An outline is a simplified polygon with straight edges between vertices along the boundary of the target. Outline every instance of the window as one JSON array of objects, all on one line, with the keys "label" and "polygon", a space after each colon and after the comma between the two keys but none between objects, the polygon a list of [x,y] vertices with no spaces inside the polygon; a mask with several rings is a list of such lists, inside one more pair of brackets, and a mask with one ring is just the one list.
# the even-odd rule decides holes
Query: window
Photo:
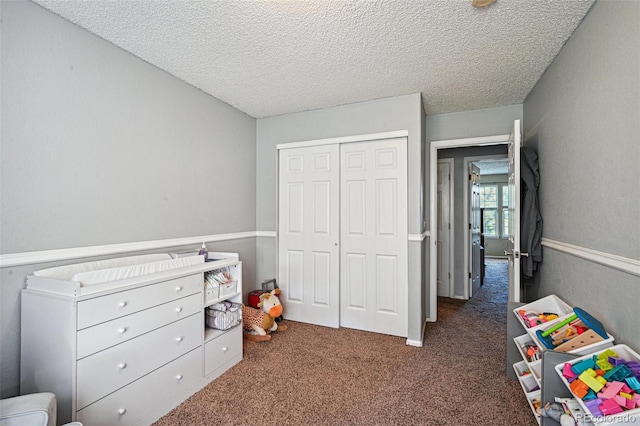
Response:
[{"label": "window", "polygon": [[503,238],[508,238],[509,234],[509,229],[510,221],[508,205],[509,203],[509,192],[507,183],[506,184],[501,185],[502,204],[501,202],[502,208],[502,232],[501,234]]},{"label": "window", "polygon": [[497,238],[500,237],[504,238],[509,236],[509,212],[508,208],[509,194],[507,184],[481,184],[480,191],[480,206],[483,210],[484,227],[483,232],[485,236]]},{"label": "window", "polygon": [[480,206],[484,211],[483,215],[484,225],[483,233],[487,236],[498,237],[498,219],[497,215],[498,201],[498,185],[492,184],[481,185],[480,190]]}]

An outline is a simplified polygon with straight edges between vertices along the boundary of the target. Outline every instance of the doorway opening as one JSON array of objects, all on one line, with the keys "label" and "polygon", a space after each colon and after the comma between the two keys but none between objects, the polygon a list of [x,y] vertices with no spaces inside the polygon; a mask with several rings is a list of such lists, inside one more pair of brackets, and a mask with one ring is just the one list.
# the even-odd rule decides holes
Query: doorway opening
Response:
[{"label": "doorway opening", "polygon": [[[459,168],[466,176],[468,168],[464,163],[465,157],[480,156],[491,156],[486,160],[497,158],[506,153],[511,134],[495,136],[438,141],[431,141],[430,148],[430,221],[431,237],[437,246],[438,242],[438,217],[437,206],[438,182],[437,178],[438,166],[438,160],[444,160],[445,151],[453,149],[461,149],[476,150],[473,152],[466,152],[459,159],[459,167],[455,166],[456,158],[454,154],[454,169]],[[454,298],[467,299],[471,296],[472,290],[469,284],[470,258],[466,253],[466,248],[470,246],[470,237],[464,226],[469,223],[469,209],[464,207],[454,214],[452,227],[454,244],[458,241],[457,247],[461,247],[463,254],[454,254],[451,268],[456,271],[461,271],[460,278],[453,283],[454,289],[452,293]],[[437,282],[438,251],[436,246],[430,252],[430,277],[429,300],[429,314],[427,320],[433,322],[437,320],[438,286],[433,284]],[[457,179],[453,179],[458,189],[454,191],[456,197],[462,192],[464,201],[468,199],[468,179]],[[456,223],[464,228],[457,227],[461,232],[456,232]],[[498,149],[499,153],[494,150]]]}]

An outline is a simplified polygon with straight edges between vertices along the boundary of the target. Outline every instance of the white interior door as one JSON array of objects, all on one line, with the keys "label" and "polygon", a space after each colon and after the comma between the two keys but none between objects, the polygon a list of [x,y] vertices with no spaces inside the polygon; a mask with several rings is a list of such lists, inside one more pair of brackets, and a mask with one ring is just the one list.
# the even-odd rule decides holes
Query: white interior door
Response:
[{"label": "white interior door", "polygon": [[406,137],[372,142],[350,143],[341,146],[341,243],[340,266],[340,326],[406,337],[408,332],[408,247],[407,214],[407,148]]},{"label": "white interior door", "polygon": [[452,297],[454,293],[451,284],[452,280],[450,266],[452,260],[450,256],[451,232],[451,200],[450,195],[451,173],[451,167],[454,161],[439,161],[437,173],[437,230],[437,256],[438,260],[437,279],[438,290],[437,295],[441,297]]},{"label": "white interior door", "polygon": [[508,249],[505,253],[508,258],[509,294],[509,301],[516,302],[521,302],[520,289],[520,212],[520,150],[522,138],[521,133],[521,124],[520,120],[515,120],[513,130],[508,145],[508,160],[509,164],[508,181],[508,222],[509,241],[507,244]]},{"label": "white interior door", "polygon": [[301,148],[283,149],[279,151],[279,216],[278,233],[279,283],[282,293],[281,297],[286,319],[333,327],[339,326],[339,162],[339,146],[334,144]]},{"label": "white interior door", "polygon": [[470,267],[470,271],[469,276],[470,284],[469,296],[472,297],[474,293],[478,290],[481,284],[481,259],[480,246],[481,240],[480,199],[480,168],[471,162],[469,165],[469,189],[470,221],[469,225],[470,241],[470,259],[469,263]]}]

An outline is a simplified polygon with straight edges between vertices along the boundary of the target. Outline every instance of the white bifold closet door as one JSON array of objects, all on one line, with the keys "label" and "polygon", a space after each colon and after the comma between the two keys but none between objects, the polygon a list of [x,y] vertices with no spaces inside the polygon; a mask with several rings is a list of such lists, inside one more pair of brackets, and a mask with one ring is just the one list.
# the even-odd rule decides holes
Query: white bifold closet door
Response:
[{"label": "white bifold closet door", "polygon": [[339,322],[339,145],[324,145],[280,150],[279,165],[279,224],[278,229],[279,261],[279,286],[282,291],[281,297],[285,310],[284,315],[287,319],[338,328]]},{"label": "white bifold closet door", "polygon": [[283,292],[284,315],[287,319],[334,327],[340,326],[406,337],[408,330],[407,318],[408,302],[407,167],[406,137],[376,141],[357,142],[280,150],[279,217],[279,282]]}]

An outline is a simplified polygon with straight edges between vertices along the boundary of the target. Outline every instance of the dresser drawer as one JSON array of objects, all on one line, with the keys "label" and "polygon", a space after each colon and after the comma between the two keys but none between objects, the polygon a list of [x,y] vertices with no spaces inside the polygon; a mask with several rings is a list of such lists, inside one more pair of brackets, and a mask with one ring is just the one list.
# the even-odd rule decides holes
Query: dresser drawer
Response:
[{"label": "dresser drawer", "polygon": [[203,327],[201,314],[196,314],[112,347],[77,361],[77,407],[80,409],[116,390],[132,382],[200,345],[202,341]]},{"label": "dresser drawer", "polygon": [[[176,405],[200,387],[199,384],[202,379],[202,351],[200,347],[171,362],[112,394],[77,412],[77,420],[85,425],[125,425],[140,426],[149,414],[165,406],[173,400]],[[158,413],[162,415],[167,413]]]},{"label": "dresser drawer", "polygon": [[205,375],[209,375],[216,369],[221,367],[226,363],[232,360],[238,355],[242,356],[242,326],[238,326],[210,341],[205,344]]},{"label": "dresser drawer", "polygon": [[170,323],[192,315],[200,311],[202,304],[202,295],[198,293],[113,320],[80,330],[77,339],[77,358],[80,359],[97,352],[115,345],[129,340]]},{"label": "dresser drawer", "polygon": [[203,274],[196,274],[138,288],[78,302],[78,330],[146,309],[154,306],[197,293],[201,293],[203,286]]}]

